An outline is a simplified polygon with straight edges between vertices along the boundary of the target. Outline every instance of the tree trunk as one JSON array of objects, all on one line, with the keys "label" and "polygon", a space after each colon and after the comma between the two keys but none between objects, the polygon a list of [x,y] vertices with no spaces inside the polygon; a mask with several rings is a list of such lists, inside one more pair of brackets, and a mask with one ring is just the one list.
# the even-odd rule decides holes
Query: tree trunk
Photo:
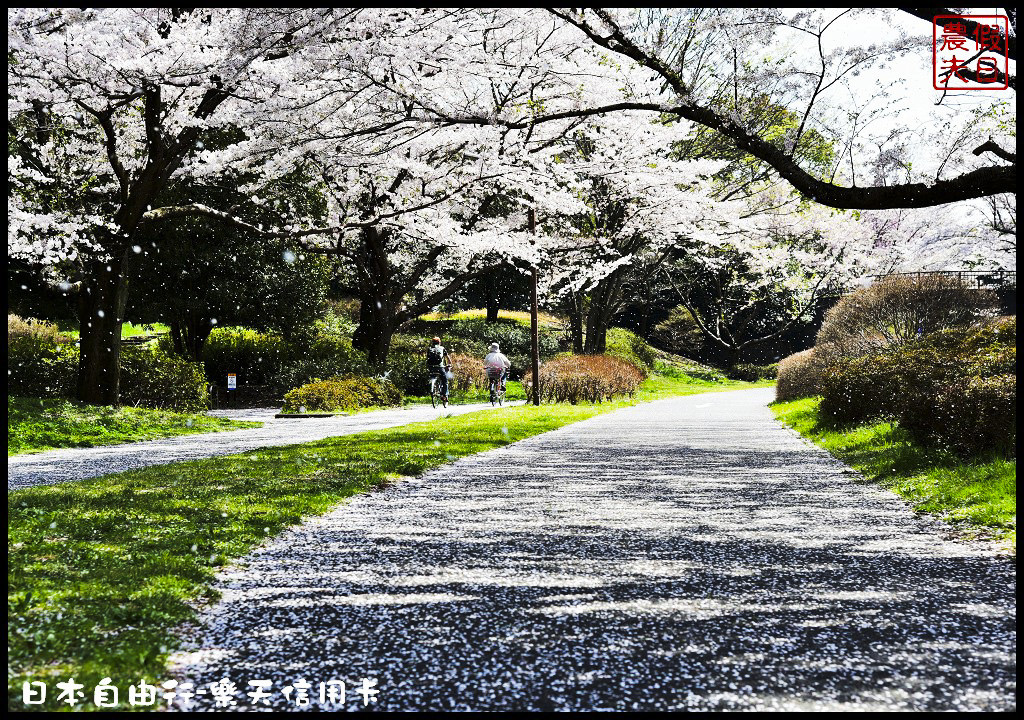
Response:
[{"label": "tree trunk", "polygon": [[176,352],[193,360],[202,360],[202,350],[213,328],[210,318],[206,317],[204,313],[191,310],[186,310],[171,322],[171,334]]},{"label": "tree trunk", "polygon": [[395,313],[390,301],[360,295],[360,304],[359,323],[353,335],[353,347],[366,353],[368,361],[372,366],[383,367],[387,362],[391,340],[395,330],[394,320]]},{"label": "tree trunk", "polygon": [[496,291],[492,290],[487,294],[486,307],[486,323],[493,323],[497,322],[500,308],[500,299]]},{"label": "tree trunk", "polygon": [[575,354],[583,354],[584,350],[583,321],[583,307],[582,294],[578,293],[573,293],[569,302],[569,320],[572,352]]},{"label": "tree trunk", "polygon": [[728,366],[731,371],[734,368],[739,364],[742,354],[742,349],[735,347],[729,347],[727,350],[727,356]]},{"label": "tree trunk", "polygon": [[121,332],[125,303],[127,299],[127,284],[120,262],[116,260],[109,263],[102,262],[94,263],[87,268],[88,276],[79,295],[80,354],[76,399],[95,405],[117,405],[119,401],[120,358]]},{"label": "tree trunk", "polygon": [[605,352],[608,324],[607,302],[609,290],[605,282],[600,282],[591,295],[590,306],[587,313],[586,328],[586,334],[584,348],[585,354],[600,354]]}]

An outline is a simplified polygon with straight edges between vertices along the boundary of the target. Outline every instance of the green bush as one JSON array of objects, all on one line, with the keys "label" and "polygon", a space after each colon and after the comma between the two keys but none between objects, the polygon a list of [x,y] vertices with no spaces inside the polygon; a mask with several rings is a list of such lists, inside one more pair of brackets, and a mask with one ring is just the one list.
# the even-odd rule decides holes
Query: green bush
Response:
[{"label": "green bush", "polygon": [[657,344],[672,353],[691,358],[704,358],[707,354],[707,339],[689,310],[682,304],[673,309],[665,320],[655,326],[652,337]]},{"label": "green bush", "polygon": [[894,419],[917,440],[946,446],[964,455],[990,449],[1012,452],[1015,441],[1015,393],[1016,353],[1015,318],[1000,319],[966,328],[951,328],[870,355],[827,365],[821,379],[821,415],[838,424],[860,423],[885,418]]},{"label": "green bush", "polygon": [[728,372],[730,379],[752,382],[763,380],[774,380],[778,376],[779,368],[779,363],[762,365],[743,363],[738,363],[730,368]]},{"label": "green bush", "polygon": [[423,395],[429,393],[429,378],[425,360],[429,340],[408,335],[395,335],[392,340],[387,366],[386,377],[406,395]]},{"label": "green bush", "polygon": [[[632,395],[647,376],[641,368],[620,358],[608,355],[563,355],[543,364],[540,369],[539,395],[542,401],[553,402],[567,402],[574,404],[581,402],[599,402],[612,399],[617,396]],[[523,382],[528,394],[532,392],[532,380],[528,378]]]},{"label": "green bush", "polygon": [[623,328],[613,327],[608,330],[606,338],[606,354],[617,357],[649,371],[654,365],[656,358],[656,352],[645,340],[634,333]]},{"label": "green bush", "polygon": [[314,378],[356,375],[366,375],[369,371],[369,367],[363,354],[354,349],[349,338],[342,335],[322,334],[309,342],[287,346],[287,360],[269,384],[282,388],[295,387],[311,382]]},{"label": "green bush", "polygon": [[8,394],[15,396],[55,398],[73,396],[76,388],[78,367],[78,350],[74,344],[32,335],[25,335],[13,337],[9,335],[8,352]]},{"label": "green bush", "polygon": [[368,370],[364,356],[353,348],[350,340],[344,333],[348,325],[330,313],[327,318],[309,329],[309,333],[298,333],[291,343],[278,336],[238,327],[215,329],[204,346],[203,355],[208,380],[211,384],[225,385],[227,373],[236,373],[238,385],[266,385],[282,390],[300,386],[315,378],[350,375],[365,374]]},{"label": "green bush", "polygon": [[[156,349],[122,346],[120,361],[120,400],[122,404],[192,412],[206,409],[208,400],[207,386],[202,364],[192,362]],[[75,396],[79,358],[79,349],[72,342],[38,336],[22,335],[9,340],[8,351],[8,395],[49,398]]]},{"label": "green bush", "polygon": [[789,356],[780,361],[777,366],[776,400],[786,401],[820,394],[823,365],[816,356],[813,348]]},{"label": "green bush", "polygon": [[121,376],[120,381],[120,404],[198,413],[208,407],[209,396],[203,364],[147,347],[122,347],[120,361]]},{"label": "green bush", "polygon": [[216,328],[208,338],[203,349],[203,359],[210,384],[225,385],[228,373],[236,373],[238,384],[273,385],[291,356],[287,343],[278,335],[262,333],[241,327]]},{"label": "green bush", "polygon": [[315,379],[311,382],[287,392],[285,396],[284,412],[347,411],[371,407],[393,407],[401,404],[402,395],[394,384],[385,379],[367,377],[352,376],[348,377],[335,377],[325,380]]}]

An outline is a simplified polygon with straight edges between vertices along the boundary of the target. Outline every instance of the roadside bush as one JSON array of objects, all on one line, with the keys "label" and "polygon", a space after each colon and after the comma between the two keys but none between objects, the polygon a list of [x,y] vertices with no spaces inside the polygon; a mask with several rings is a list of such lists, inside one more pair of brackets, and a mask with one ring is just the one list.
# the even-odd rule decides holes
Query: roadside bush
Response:
[{"label": "roadside bush", "polygon": [[451,354],[452,370],[454,377],[450,384],[453,392],[465,393],[475,389],[486,389],[488,385],[488,377],[481,358],[460,354]]},{"label": "roadside bush", "polygon": [[778,376],[779,364],[777,363],[765,365],[761,365],[745,363],[739,363],[728,369],[729,378],[742,381],[755,382],[761,380],[773,380]]},{"label": "roadside bush", "polygon": [[918,441],[946,446],[963,455],[990,449],[1012,452],[1015,443],[1016,355],[1015,318],[1001,318],[993,321],[966,328],[952,328],[870,355],[827,366],[821,380],[821,415],[839,424],[866,422],[883,418],[893,418]]},{"label": "roadside bush", "polygon": [[[567,402],[574,404],[581,402],[599,402],[612,399],[617,396],[632,395],[647,376],[639,367],[616,357],[605,355],[571,355],[556,358],[541,365],[539,395],[542,401],[553,402]],[[532,392],[532,382],[528,377],[523,383],[528,393]]]},{"label": "roadside bush", "polygon": [[120,381],[120,404],[188,412],[198,412],[207,409],[209,397],[203,364],[147,347],[122,347],[120,361],[121,376]]},{"label": "roadside bush", "polygon": [[348,377],[335,377],[325,380],[315,379],[311,382],[290,391],[285,395],[284,412],[347,411],[371,407],[390,407],[400,405],[402,396],[394,384],[385,379],[368,377],[352,376]]},{"label": "roadside bush", "polygon": [[972,288],[955,277],[935,274],[923,274],[919,276],[891,276],[843,297],[826,315],[816,340],[816,354],[825,363],[872,354],[885,348],[911,342],[922,336],[947,328],[970,326],[982,318],[993,315],[999,303],[995,293]]},{"label": "roadside bush", "polygon": [[784,401],[813,396],[820,394],[820,388],[821,378],[824,367],[813,348],[796,353],[785,358],[777,364],[776,400]]},{"label": "roadside bush", "polygon": [[[73,396],[77,381],[78,353],[77,347],[57,334],[54,327],[46,323],[26,322],[9,314],[8,357],[8,395],[35,397],[68,397]],[[12,332],[12,317],[17,318]]]}]

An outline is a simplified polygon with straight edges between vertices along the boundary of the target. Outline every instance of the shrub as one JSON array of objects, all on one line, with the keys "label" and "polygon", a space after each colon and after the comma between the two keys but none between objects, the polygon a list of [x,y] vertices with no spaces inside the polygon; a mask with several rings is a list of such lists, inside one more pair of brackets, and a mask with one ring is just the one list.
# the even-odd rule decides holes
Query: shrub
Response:
[{"label": "shrub", "polygon": [[60,334],[56,324],[32,318],[24,319],[17,315],[8,313],[8,341],[9,345],[14,342],[33,342],[42,345],[51,345],[69,341],[67,337]]},{"label": "shrub", "polygon": [[78,351],[73,343],[56,333],[56,327],[47,323],[35,321],[26,321],[9,314],[8,357],[8,394],[16,396],[41,397],[71,397],[74,393],[77,381]]},{"label": "shrub", "polygon": [[989,449],[998,449],[1011,452],[1015,442],[1015,375],[1016,369],[1015,318],[1000,319],[966,328],[951,328],[877,353],[830,365],[824,370],[821,381],[822,415],[837,423],[857,423],[883,418],[893,418],[918,441],[944,445],[961,454],[969,454]]},{"label": "shrub", "polygon": [[738,363],[729,369],[729,377],[733,379],[751,382],[755,382],[761,380],[774,380],[778,375],[779,363],[765,365],[761,365],[744,363]]},{"label": "shrub", "polygon": [[617,357],[638,366],[649,370],[653,367],[656,357],[655,351],[645,340],[634,333],[624,328],[614,327],[608,330],[606,340],[606,354]]},{"label": "shrub", "polygon": [[215,328],[203,347],[203,359],[209,381],[218,385],[225,384],[227,373],[236,373],[238,384],[273,385],[289,359],[289,347],[281,337],[273,334],[266,334],[240,327]]},{"label": "shrub", "polygon": [[393,407],[401,404],[401,393],[390,381],[380,378],[352,376],[348,377],[336,377],[325,380],[316,379],[285,394],[284,412],[317,411],[348,411],[370,407]]},{"label": "shrub", "polygon": [[679,305],[670,312],[668,318],[656,325],[652,334],[653,340],[661,347],[672,353],[691,358],[705,358],[707,341],[691,312],[684,305]]},{"label": "shrub", "polygon": [[[541,400],[549,402],[568,402],[574,405],[582,401],[599,402],[623,395],[632,395],[647,376],[640,368],[619,358],[606,355],[570,355],[556,358],[541,365],[539,392]],[[523,382],[528,393],[533,391],[530,378]]]},{"label": "shrub", "polygon": [[891,276],[843,297],[826,315],[816,340],[816,354],[824,362],[868,355],[890,346],[903,344],[942,329],[969,326],[985,316],[991,316],[998,305],[998,298],[994,293],[973,288],[954,277],[936,274],[923,274],[919,276]]},{"label": "shrub", "polygon": [[366,375],[369,371],[369,367],[363,354],[354,349],[349,338],[343,335],[321,334],[311,341],[286,346],[286,359],[275,377],[271,378],[269,384],[282,388],[297,387],[320,377],[336,377],[354,375]]},{"label": "shrub", "polygon": [[823,369],[823,365],[812,348],[796,353],[785,358],[778,363],[777,368],[776,399],[780,401],[786,401],[820,394],[820,386]]},{"label": "shrub", "polygon": [[388,359],[386,377],[400,389],[404,394],[421,395],[428,393],[429,379],[425,359],[425,355],[429,342],[424,339],[407,335],[395,335],[393,337]]},{"label": "shrub", "polygon": [[171,409],[183,412],[198,412],[207,409],[209,396],[203,364],[147,347],[122,347],[120,361],[121,376],[120,381],[120,400],[122,404],[162,409]]},{"label": "shrub", "polygon": [[452,392],[466,393],[474,389],[486,389],[488,385],[487,373],[483,366],[482,359],[463,354],[451,354],[452,370],[454,377],[450,384]]}]

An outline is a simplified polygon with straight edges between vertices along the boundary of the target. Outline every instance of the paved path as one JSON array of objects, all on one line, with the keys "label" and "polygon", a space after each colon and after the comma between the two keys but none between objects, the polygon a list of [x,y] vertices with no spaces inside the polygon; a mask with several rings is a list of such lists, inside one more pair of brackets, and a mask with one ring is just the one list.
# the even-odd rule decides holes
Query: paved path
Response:
[{"label": "paved path", "polygon": [[[227,677],[239,686],[237,709],[249,709],[247,680],[272,680],[272,704],[288,709],[280,689],[302,679],[311,684],[314,707],[321,681],[348,680],[347,710],[361,709],[360,678],[376,678],[378,694],[373,710],[761,709],[784,710],[1006,710],[1015,707],[1014,564],[983,547],[943,538],[942,526],[918,519],[891,493],[855,482],[850,470],[773,420],[767,407],[771,389],[691,396],[623,410],[479,455],[364,496],[282,534],[222,577],[222,600],[205,613],[201,629],[190,629],[191,646],[174,660],[179,676],[200,686]],[[213,706],[209,696],[197,699],[201,710]]]},{"label": "paved path", "polygon": [[8,490],[29,486],[59,483],[148,466],[243,452],[263,447],[304,443],[329,437],[392,427],[490,408],[490,403],[476,403],[437,409],[421,405],[326,418],[274,419],[278,409],[222,410],[210,414],[241,420],[262,421],[264,427],[181,436],[151,441],[87,448],[61,449],[41,453],[8,457]]}]

